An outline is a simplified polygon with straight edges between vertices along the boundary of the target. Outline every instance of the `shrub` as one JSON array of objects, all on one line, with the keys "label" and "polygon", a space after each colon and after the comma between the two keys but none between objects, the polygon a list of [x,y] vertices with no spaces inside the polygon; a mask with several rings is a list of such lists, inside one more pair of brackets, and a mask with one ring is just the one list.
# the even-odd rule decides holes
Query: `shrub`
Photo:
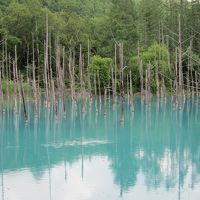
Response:
[{"label": "shrub", "polygon": [[[103,58],[99,56],[93,56],[91,62],[90,67],[89,65],[89,69],[91,76],[91,82],[96,74],[96,78],[99,72],[100,83],[101,89],[104,89],[102,88],[107,87],[111,78],[111,74],[112,64],[112,59],[110,58]],[[98,85],[98,80],[97,83]]]}]

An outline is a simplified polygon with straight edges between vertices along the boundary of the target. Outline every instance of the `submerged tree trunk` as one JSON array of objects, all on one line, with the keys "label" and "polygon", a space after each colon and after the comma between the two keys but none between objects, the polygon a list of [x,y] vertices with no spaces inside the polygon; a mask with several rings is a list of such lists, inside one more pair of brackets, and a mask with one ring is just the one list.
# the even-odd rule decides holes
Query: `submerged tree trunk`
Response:
[{"label": "submerged tree trunk", "polygon": [[155,69],[155,74],[156,86],[156,90],[157,88],[156,93],[157,97],[159,97],[159,93],[160,89],[159,85],[160,83],[159,82],[158,69],[158,65],[156,62]]},{"label": "submerged tree trunk", "polygon": [[140,78],[140,83],[141,91],[141,95],[145,95],[143,94],[144,92],[144,77],[143,79],[144,75],[143,72],[144,74],[143,69],[143,64],[141,59],[139,68]]},{"label": "submerged tree trunk", "polygon": [[22,100],[24,112],[24,116],[26,121],[28,120],[28,116],[25,102],[25,96],[23,86],[23,77],[21,74],[20,81],[20,85]]},{"label": "submerged tree trunk", "polygon": [[122,124],[124,121],[124,81],[123,78],[124,80],[124,75],[123,71],[124,69],[124,65],[123,61],[124,63],[123,52],[123,44],[122,42],[119,46],[119,52],[120,68],[120,120]]},{"label": "submerged tree trunk", "polygon": [[2,80],[1,69],[0,72],[0,109],[3,104],[3,97],[2,84]]},{"label": "submerged tree trunk", "polygon": [[130,108],[131,112],[134,112],[134,103],[133,100],[134,102],[133,97],[133,92],[132,79],[132,74],[130,70]]}]

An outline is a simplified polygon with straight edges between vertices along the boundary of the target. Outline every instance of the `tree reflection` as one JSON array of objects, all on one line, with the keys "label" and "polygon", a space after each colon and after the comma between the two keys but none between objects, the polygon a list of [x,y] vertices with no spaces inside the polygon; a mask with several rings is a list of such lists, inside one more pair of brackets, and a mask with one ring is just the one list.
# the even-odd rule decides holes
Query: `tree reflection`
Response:
[{"label": "tree reflection", "polygon": [[[169,99],[166,104],[158,100],[154,99],[151,104],[150,108],[138,99],[135,104],[135,114],[131,116],[127,105],[125,108],[125,119],[124,128],[119,125],[119,106],[114,110],[108,104],[106,117],[103,109],[96,114],[95,104],[90,105],[93,107],[87,107],[88,113],[83,117],[80,112],[72,116],[69,115],[66,119],[61,115],[58,116],[58,121],[55,120],[53,109],[46,110],[45,106],[40,108],[40,118],[35,118],[34,113],[28,125],[24,124],[23,117],[21,113],[17,115],[10,111],[5,116],[1,115],[1,129],[0,133],[1,155],[1,166],[2,188],[3,186],[3,175],[5,171],[7,172],[25,168],[29,168],[36,179],[41,179],[45,171],[49,170],[49,182],[51,179],[51,168],[56,165],[65,163],[65,178],[67,182],[67,176],[66,165],[82,159],[82,177],[84,174],[84,159],[89,157],[98,156],[106,156],[111,162],[110,168],[114,175],[116,184],[119,185],[121,195],[137,184],[139,172],[144,175],[147,188],[158,188],[163,186],[167,189],[179,187],[179,191],[183,187],[187,176],[191,173],[190,182],[191,188],[194,188],[196,184],[200,182],[200,136],[199,131],[200,125],[198,122],[200,119],[198,105],[193,103],[188,100],[185,105],[182,111],[174,109]],[[73,106],[69,105],[68,112],[74,113]],[[77,111],[79,111],[81,104],[77,103]],[[30,105],[29,110],[34,109]]]}]

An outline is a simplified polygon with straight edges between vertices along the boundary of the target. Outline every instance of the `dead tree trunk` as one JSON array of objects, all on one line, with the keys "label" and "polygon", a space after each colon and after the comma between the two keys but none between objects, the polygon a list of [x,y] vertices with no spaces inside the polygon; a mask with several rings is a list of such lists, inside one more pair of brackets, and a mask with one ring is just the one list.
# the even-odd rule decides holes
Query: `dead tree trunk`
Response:
[{"label": "dead tree trunk", "polygon": [[21,74],[20,81],[20,85],[22,100],[24,112],[25,121],[29,120],[28,119],[28,116],[25,102],[25,96],[23,87],[22,83],[23,85],[23,77]]},{"label": "dead tree trunk", "polygon": [[183,82],[182,67],[182,42],[181,27],[181,19],[179,15],[179,44],[178,53],[179,63],[178,61],[179,65],[178,64],[179,68],[179,86],[178,91],[179,89],[178,96],[179,108],[180,110],[182,106],[181,103],[182,105],[183,89]]},{"label": "dead tree trunk", "polygon": [[98,85],[99,99],[100,109],[101,111],[101,85],[100,78],[100,74],[99,70],[97,74],[98,76]]},{"label": "dead tree trunk", "polygon": [[104,115],[108,114],[107,113],[107,88],[105,88],[104,91]]},{"label": "dead tree trunk", "polygon": [[82,113],[85,113],[85,90],[84,77],[83,79],[84,73],[84,57],[82,53],[82,47],[80,44],[80,48],[79,61],[79,71],[80,77],[81,89],[80,94],[81,92],[81,97],[82,103],[81,101],[82,105]]},{"label": "dead tree trunk", "polygon": [[147,67],[147,98],[148,106],[150,106],[151,91],[151,82],[150,84],[151,76],[151,67],[150,62]]},{"label": "dead tree trunk", "polygon": [[16,66],[15,61],[13,63],[13,75],[14,89],[13,99],[14,105],[14,112],[17,113],[17,88],[16,73],[16,68],[15,70]]},{"label": "dead tree trunk", "polygon": [[197,71],[195,71],[195,79],[196,93],[197,98],[198,96],[198,78]]},{"label": "dead tree trunk", "polygon": [[144,82],[143,75],[144,77],[143,70],[143,64],[141,59],[139,67],[140,79],[141,95],[141,98],[144,94],[143,95],[144,92]]},{"label": "dead tree trunk", "polygon": [[117,100],[117,46],[115,43],[115,57],[114,61],[115,59],[114,64],[115,62],[114,71],[114,84],[113,99],[113,103],[115,104]]},{"label": "dead tree trunk", "polygon": [[1,69],[0,72],[0,109],[3,104],[3,95],[2,84],[2,80]]},{"label": "dead tree trunk", "polygon": [[73,68],[72,57],[72,53],[70,50],[69,59],[69,65],[68,63],[69,71],[69,77],[70,81],[71,95],[72,102],[74,102],[74,73],[73,75],[74,70],[71,68]]},{"label": "dead tree trunk", "polygon": [[15,44],[15,72],[16,80],[17,88],[18,92],[19,100],[21,100],[21,96],[19,82],[18,69],[18,65],[17,52],[17,48]]},{"label": "dead tree trunk", "polygon": [[92,98],[91,89],[91,82],[90,71],[89,66],[90,68],[90,43],[88,39],[88,53],[87,68],[87,77],[88,81],[87,79],[88,83],[88,89],[90,101],[91,103],[91,96]]},{"label": "dead tree trunk", "polygon": [[48,68],[48,64],[49,66],[48,59],[49,59],[48,52],[49,39],[48,26],[48,14],[46,14],[46,38],[44,44],[45,49],[44,64],[44,74],[45,84],[46,96],[46,100],[47,104],[49,101],[49,97],[48,84],[48,74],[47,76]]},{"label": "dead tree trunk", "polygon": [[97,86],[96,79],[96,74],[94,74],[94,86],[95,100],[95,104],[96,112],[98,112],[97,98],[97,88],[96,84]]},{"label": "dead tree trunk", "polygon": [[35,67],[36,69],[35,64],[35,47],[34,43],[35,44],[34,40],[34,36],[33,35],[32,48],[33,48],[32,51],[32,76],[33,82],[32,80],[33,92],[34,96],[35,110],[37,116],[38,112],[38,102],[37,95],[36,82],[36,78]]},{"label": "dead tree trunk", "polygon": [[157,91],[156,92],[157,97],[159,97],[159,89],[160,91],[159,85],[160,83],[159,82],[158,69],[158,65],[156,62],[155,69],[155,73],[156,87]]},{"label": "dead tree trunk", "polygon": [[134,103],[133,100],[134,102],[133,97],[133,93],[132,80],[132,74],[130,70],[130,108],[131,112],[134,112]]},{"label": "dead tree trunk", "polygon": [[123,80],[124,78],[123,67],[124,69],[123,65],[124,67],[123,51],[123,46],[122,42],[119,46],[119,52],[120,68],[120,120],[123,124],[124,120],[124,80]]}]

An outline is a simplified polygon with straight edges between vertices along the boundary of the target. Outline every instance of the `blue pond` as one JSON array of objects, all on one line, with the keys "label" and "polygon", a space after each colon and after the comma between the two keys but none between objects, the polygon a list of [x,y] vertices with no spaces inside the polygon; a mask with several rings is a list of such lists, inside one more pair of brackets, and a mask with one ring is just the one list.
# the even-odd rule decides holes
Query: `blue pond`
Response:
[{"label": "blue pond", "polygon": [[119,103],[114,109],[112,103],[108,101],[105,108],[103,101],[97,112],[94,101],[90,108],[88,103],[85,114],[81,114],[81,101],[74,108],[68,100],[66,107],[66,117],[60,111],[57,119],[55,119],[53,107],[47,108],[41,103],[39,116],[35,117],[33,104],[28,105],[29,121],[25,123],[23,115],[23,108],[19,107],[18,114],[14,113],[12,109],[8,107],[5,113],[0,115],[0,199],[5,200],[61,200],[65,199],[74,200],[130,200],[134,199],[149,200],[199,200],[200,194],[200,104],[187,99],[182,110],[176,109],[169,98],[165,103],[153,97],[150,109],[139,97],[134,101],[135,113],[130,112],[128,102],[124,103],[124,124],[120,123],[120,112]]}]

